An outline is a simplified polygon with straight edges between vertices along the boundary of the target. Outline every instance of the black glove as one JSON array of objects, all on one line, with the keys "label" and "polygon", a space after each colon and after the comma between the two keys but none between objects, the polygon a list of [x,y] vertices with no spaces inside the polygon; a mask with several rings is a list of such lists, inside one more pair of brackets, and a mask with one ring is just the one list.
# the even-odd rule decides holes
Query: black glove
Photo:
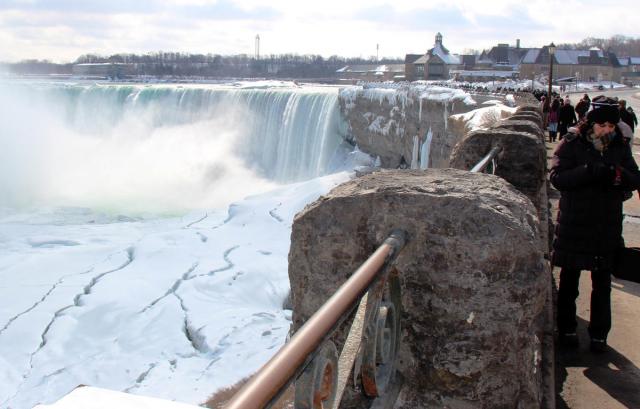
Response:
[{"label": "black glove", "polygon": [[587,164],[587,168],[593,179],[604,184],[608,184],[613,183],[615,176],[615,166],[606,164],[601,162],[596,162]]}]

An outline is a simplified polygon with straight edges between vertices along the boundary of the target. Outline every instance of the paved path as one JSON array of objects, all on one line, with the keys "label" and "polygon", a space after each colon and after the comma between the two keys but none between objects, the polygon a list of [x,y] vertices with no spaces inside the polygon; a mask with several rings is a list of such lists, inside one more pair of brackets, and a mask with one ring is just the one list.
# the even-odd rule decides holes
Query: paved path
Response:
[{"label": "paved path", "polygon": [[[594,355],[589,350],[589,341],[587,330],[589,315],[590,274],[584,271],[580,280],[580,295],[577,303],[579,320],[578,332],[581,344],[577,351],[557,350],[556,362],[557,408],[590,409],[640,408],[640,284],[613,279],[612,302],[613,327],[608,339],[610,351],[603,355]],[[628,246],[640,246],[640,200],[635,192],[635,196],[624,204],[625,217],[623,234]],[[636,160],[640,164],[640,134],[636,129],[633,148]],[[625,97],[640,114],[640,99],[631,98],[631,93],[628,89]],[[557,144],[547,143],[548,155],[550,158]],[[557,210],[557,199],[552,200],[554,215]],[[553,271],[557,283],[559,270]],[[591,97],[599,94],[590,92]],[[616,91],[606,92],[615,95]]]}]

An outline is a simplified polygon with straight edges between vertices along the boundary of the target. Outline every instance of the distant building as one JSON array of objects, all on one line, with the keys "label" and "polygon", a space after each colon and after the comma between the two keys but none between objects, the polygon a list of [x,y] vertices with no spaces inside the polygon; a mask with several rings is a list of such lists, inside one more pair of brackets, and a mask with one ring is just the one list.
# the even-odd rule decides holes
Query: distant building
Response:
[{"label": "distant building", "polygon": [[380,81],[399,81],[404,80],[404,64],[359,64],[357,65],[348,65],[337,70],[336,73],[341,82],[350,82],[365,81],[369,82]]},{"label": "distant building", "polygon": [[520,40],[517,38],[515,47],[505,43],[500,43],[489,50],[485,50],[479,55],[463,55],[461,68],[450,72],[451,76],[456,79],[462,81],[485,81],[509,79],[515,79],[519,78],[520,66],[522,59],[530,49],[520,47]]},{"label": "distant building", "polygon": [[[588,50],[576,50],[556,49],[554,55],[553,78],[572,78],[581,81],[612,81],[621,82],[622,66],[614,53],[602,51],[596,48]],[[537,49],[530,49],[523,58],[521,65],[521,78],[532,79],[540,75],[548,75],[550,66],[550,58],[548,46]]]},{"label": "distant building", "polygon": [[517,39],[515,47],[505,43],[501,43],[493,47],[488,51],[483,51],[479,58],[480,59],[491,63],[493,69],[517,71],[519,68],[523,57],[529,50],[529,48],[520,48],[520,39]]},{"label": "distant building", "polygon": [[419,66],[416,66],[415,62],[423,56],[422,54],[406,54],[404,63],[405,71],[405,79],[408,81],[414,81],[418,79],[424,79],[424,64],[420,64]]},{"label": "distant building", "polygon": [[407,54],[405,57],[405,79],[409,81],[420,80],[444,80],[449,79],[450,71],[461,67],[462,63],[462,57],[455,54],[451,54],[447,48],[443,45],[443,37],[441,33],[436,33],[434,46],[423,55],[415,54]]},{"label": "distant building", "polygon": [[617,57],[620,64],[621,76],[621,82],[630,85],[640,85],[640,57]]},{"label": "distant building", "polygon": [[[527,80],[542,76],[548,76],[550,64],[548,46],[540,48],[524,48],[520,46],[520,39],[516,40],[515,47],[502,42],[478,55],[461,55],[453,54],[443,45],[442,34],[437,33],[434,46],[424,54],[405,54],[405,79],[409,81],[422,80],[445,80],[451,78],[462,81],[472,81],[484,82],[493,80],[514,79]],[[589,50],[575,50],[557,49],[554,55],[553,78],[565,83],[579,81],[608,81],[623,82],[629,85],[640,85],[640,57],[618,57],[613,53],[594,48]]]},{"label": "distant building", "polygon": [[72,74],[75,76],[87,78],[95,78],[106,79],[123,78],[129,76],[133,71],[133,64],[115,63],[84,63],[82,64],[74,64],[72,68]]}]

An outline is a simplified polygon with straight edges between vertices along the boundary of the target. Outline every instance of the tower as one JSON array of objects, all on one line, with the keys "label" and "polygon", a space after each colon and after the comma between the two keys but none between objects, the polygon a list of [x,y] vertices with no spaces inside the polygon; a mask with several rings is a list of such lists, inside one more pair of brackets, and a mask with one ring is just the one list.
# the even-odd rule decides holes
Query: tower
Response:
[{"label": "tower", "polygon": [[439,32],[438,32],[435,37],[435,42],[436,46],[438,44],[442,45],[442,39],[443,37],[441,33]]},{"label": "tower", "polygon": [[260,37],[258,33],[255,38],[255,59],[259,59],[260,57]]}]

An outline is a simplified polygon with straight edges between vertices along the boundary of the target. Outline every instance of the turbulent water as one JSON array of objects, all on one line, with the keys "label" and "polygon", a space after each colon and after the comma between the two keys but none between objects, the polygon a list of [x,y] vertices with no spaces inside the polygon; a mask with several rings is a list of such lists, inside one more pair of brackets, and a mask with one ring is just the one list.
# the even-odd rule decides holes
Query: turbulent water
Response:
[{"label": "turbulent water", "polygon": [[337,104],[337,89],[316,87],[235,85],[136,85],[37,83],[2,83],[0,87],[0,187],[0,206],[64,205],[100,208],[104,210],[171,211],[227,204],[248,194],[266,190],[280,183],[304,180],[330,173],[340,160],[343,126]]}]

